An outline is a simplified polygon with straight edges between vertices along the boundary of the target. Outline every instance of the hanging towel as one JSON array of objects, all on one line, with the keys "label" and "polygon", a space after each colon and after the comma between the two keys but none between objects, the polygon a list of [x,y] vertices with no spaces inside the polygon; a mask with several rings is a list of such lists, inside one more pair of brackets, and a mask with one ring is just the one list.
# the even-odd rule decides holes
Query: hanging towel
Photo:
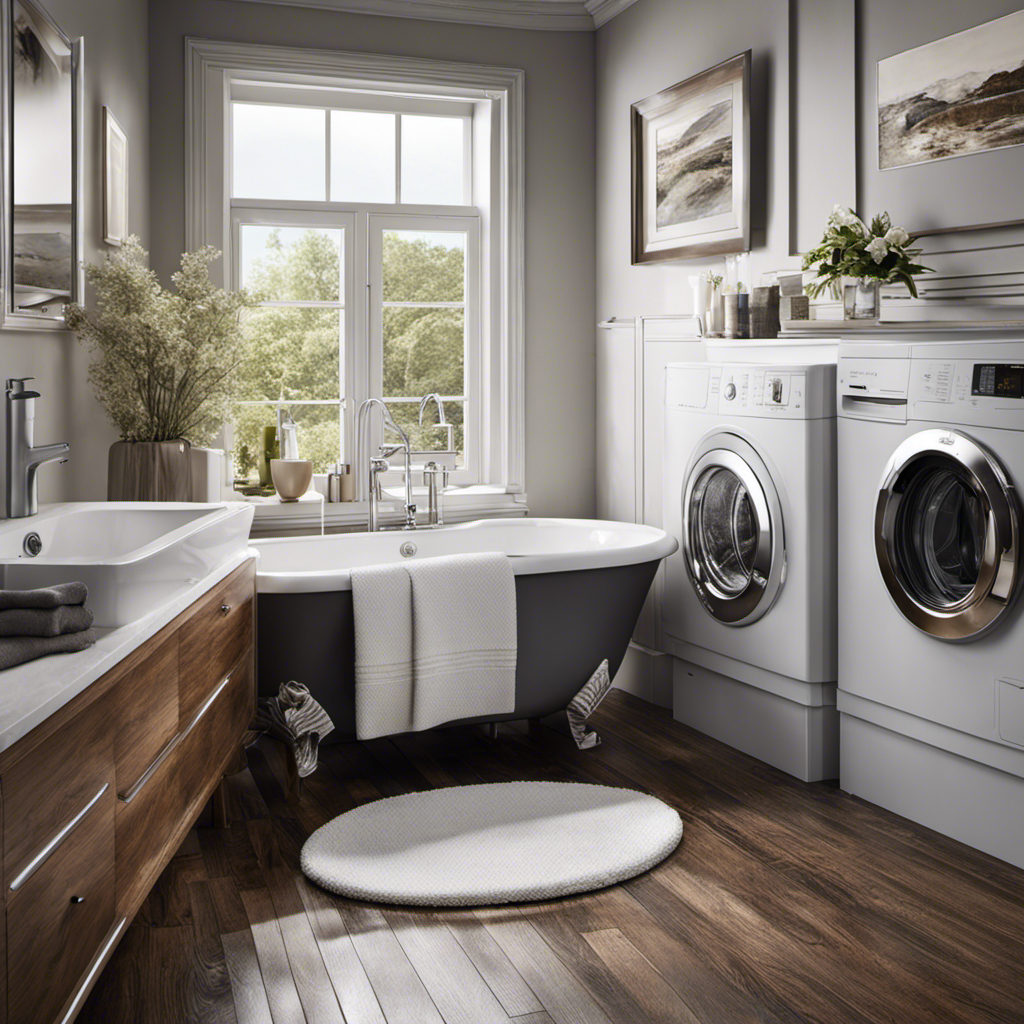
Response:
[{"label": "hanging towel", "polygon": [[51,637],[16,637],[0,638],[0,670],[53,654],[78,652],[94,645],[96,641],[96,634],[94,630],[88,629],[80,632]]},{"label": "hanging towel", "polygon": [[305,778],[317,768],[319,742],[334,729],[333,722],[305,685],[294,681],[280,684],[278,696],[260,700],[252,728],[259,731],[267,732],[291,746],[299,778]]},{"label": "hanging towel", "polygon": [[80,582],[71,582],[47,588],[20,591],[12,590],[0,590],[0,610],[33,608],[34,609],[52,609],[65,605],[83,605],[88,597],[88,590],[85,584]]},{"label": "hanging towel", "polygon": [[515,676],[517,649],[515,580],[508,557],[499,552],[450,556],[351,570],[355,627],[356,731],[359,739],[427,729],[460,718],[512,713],[515,706]]},{"label": "hanging towel", "polygon": [[51,637],[83,631],[91,627],[93,622],[93,614],[81,605],[62,605],[52,609],[32,608],[16,608],[0,611],[0,637]]},{"label": "hanging towel", "polygon": [[611,687],[608,660],[604,659],[585,685],[567,706],[566,711],[571,733],[579,749],[588,749],[598,745],[602,742],[596,731],[586,725],[586,720],[602,701]]}]

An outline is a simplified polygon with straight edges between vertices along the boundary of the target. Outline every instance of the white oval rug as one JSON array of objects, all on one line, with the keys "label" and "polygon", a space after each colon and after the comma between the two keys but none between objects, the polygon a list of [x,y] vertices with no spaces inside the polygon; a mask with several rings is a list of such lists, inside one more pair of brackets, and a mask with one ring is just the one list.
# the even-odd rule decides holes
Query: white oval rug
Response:
[{"label": "white oval rug", "polygon": [[321,887],[347,897],[382,903],[433,906],[474,906],[549,899],[604,887],[644,872],[668,856],[682,840],[683,825],[677,812],[655,797],[627,789],[559,782],[517,782],[456,787],[406,794],[369,803],[337,817],[311,835],[302,849],[301,866],[305,875]]}]

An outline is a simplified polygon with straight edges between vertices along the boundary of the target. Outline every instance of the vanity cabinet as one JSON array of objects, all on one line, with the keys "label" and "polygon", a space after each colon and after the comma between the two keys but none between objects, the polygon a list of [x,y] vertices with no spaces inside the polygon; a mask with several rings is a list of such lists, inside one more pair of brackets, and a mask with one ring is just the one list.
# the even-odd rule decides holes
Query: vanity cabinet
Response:
[{"label": "vanity cabinet", "polygon": [[254,656],[255,562],[250,559],[117,665],[0,756],[0,830],[6,918],[0,946],[0,1024],[64,1024],[74,1017],[130,921],[236,757],[255,710]]}]

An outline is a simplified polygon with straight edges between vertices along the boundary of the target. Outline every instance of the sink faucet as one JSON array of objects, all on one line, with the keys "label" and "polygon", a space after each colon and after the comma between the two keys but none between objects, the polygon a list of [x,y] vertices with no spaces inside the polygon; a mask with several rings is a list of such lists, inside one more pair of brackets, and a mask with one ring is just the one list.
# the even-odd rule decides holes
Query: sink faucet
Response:
[{"label": "sink faucet", "polygon": [[[405,523],[403,529],[411,530],[416,528],[416,507],[412,499],[411,445],[407,434],[394,420],[386,404],[381,399],[369,398],[362,403],[357,413],[356,440],[357,457],[360,461],[357,472],[363,473],[368,486],[368,531],[373,532],[378,530],[379,473],[389,468],[386,459],[399,451],[403,451],[405,476]],[[394,445],[381,444],[378,457],[371,456],[369,448],[370,442],[369,417],[374,408],[380,408],[384,430],[390,430],[400,438],[399,443]]]},{"label": "sink faucet", "polygon": [[38,392],[24,389],[25,382],[35,378],[7,379],[6,400],[7,457],[6,464],[7,518],[19,518],[35,515],[38,511],[37,471],[39,466],[55,460],[68,461],[63,458],[70,450],[69,444],[61,443],[34,447],[34,428],[35,400],[41,396]]}]

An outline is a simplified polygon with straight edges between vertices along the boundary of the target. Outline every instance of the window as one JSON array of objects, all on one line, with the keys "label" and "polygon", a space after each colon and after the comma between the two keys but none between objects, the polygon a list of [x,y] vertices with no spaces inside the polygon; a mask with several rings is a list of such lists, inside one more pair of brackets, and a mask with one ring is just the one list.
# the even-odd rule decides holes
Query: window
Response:
[{"label": "window", "polygon": [[[187,245],[213,244],[225,252],[224,284],[258,290],[262,303],[245,321],[255,355],[244,375],[245,392],[235,414],[234,457],[240,477],[254,477],[265,428],[287,413],[298,423],[300,452],[322,473],[336,460],[358,464],[354,440],[355,411],[367,397],[382,397],[415,447],[454,467],[453,484],[487,485],[487,494],[523,495],[522,72],[399,58],[188,40]],[[451,430],[439,429],[433,407],[419,427],[419,400],[426,393],[441,394]]]},{"label": "window", "polygon": [[[345,425],[352,422],[352,407],[369,395],[382,397],[416,449],[448,464],[462,484],[479,482],[477,369],[481,339],[478,305],[480,212],[469,204],[472,192],[472,104],[455,101],[390,101],[395,109],[356,109],[370,97],[347,91],[303,91],[241,85],[235,90],[230,107],[231,166],[230,187],[235,282],[261,296],[261,306],[245,321],[252,354],[243,372],[244,397],[235,411],[234,465],[238,487],[254,484],[265,428],[287,414],[298,424],[299,453],[324,474],[336,461],[355,462]],[[419,399],[430,392],[441,396],[451,433],[429,420],[419,425]],[[365,316],[354,312],[353,295],[367,295]]]}]

